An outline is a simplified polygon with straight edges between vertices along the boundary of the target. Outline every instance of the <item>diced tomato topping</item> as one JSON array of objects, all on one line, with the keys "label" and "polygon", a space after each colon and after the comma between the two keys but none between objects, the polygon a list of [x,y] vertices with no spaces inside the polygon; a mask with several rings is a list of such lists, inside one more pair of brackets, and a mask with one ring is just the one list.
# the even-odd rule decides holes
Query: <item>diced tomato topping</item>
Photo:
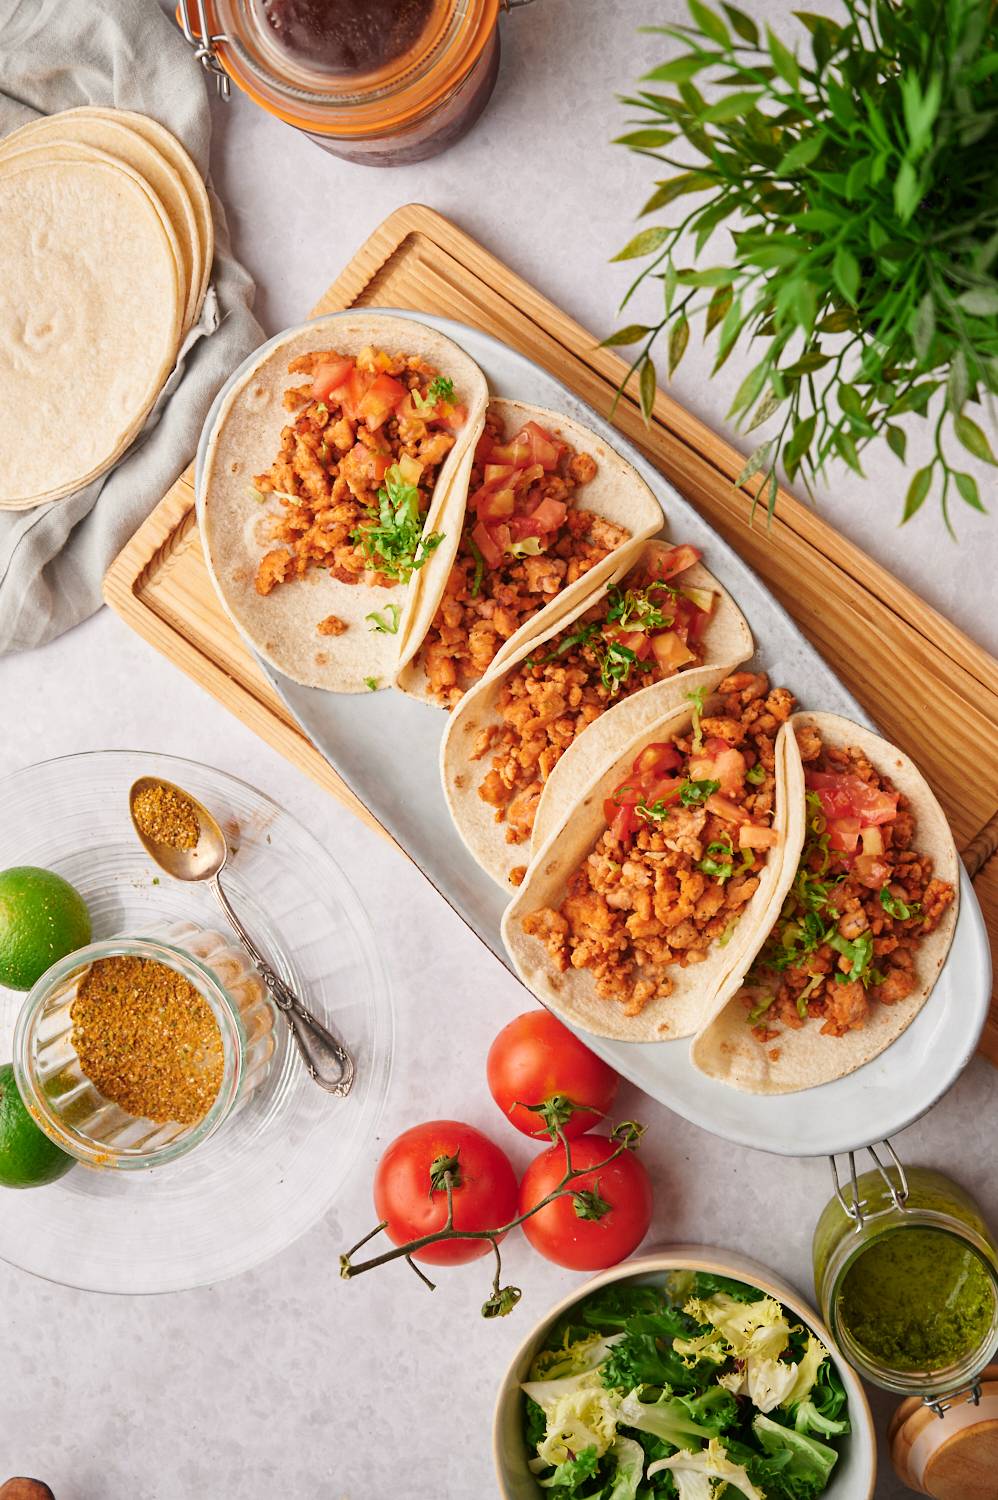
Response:
[{"label": "diced tomato topping", "polygon": [[645,799],[650,806],[659,801],[667,803],[678,800],[680,788],[683,784],[683,778],[662,778],[654,781],[648,789]]},{"label": "diced tomato topping", "polygon": [[632,651],[639,661],[645,659],[652,653],[652,639],[642,631],[616,631],[608,633],[608,637],[626,650]]},{"label": "diced tomato topping", "polygon": [[828,820],[827,829],[829,848],[835,851],[845,853],[854,853],[858,842],[860,829],[860,820],[854,816]]},{"label": "diced tomato topping", "polygon": [[516,472],[514,465],[487,463],[483,465],[483,488],[501,483],[510,480]]},{"label": "diced tomato topping", "polygon": [[636,776],[621,784],[612,792],[610,800],[614,808],[624,805],[636,805],[644,796],[644,791],[641,779]]},{"label": "diced tomato topping", "polygon": [[[696,642],[701,639],[711,616],[710,612],[702,609],[685,596],[681,595],[674,600],[672,608],[673,618],[673,628],[683,640]],[[709,595],[712,599],[717,596]]]},{"label": "diced tomato topping", "polygon": [[664,674],[672,673],[694,659],[694,654],[676,631],[670,629],[655,633],[651,638],[651,647],[659,667]]},{"label": "diced tomato topping", "polygon": [[865,852],[858,855],[852,866],[853,877],[868,889],[879,890],[890,881],[891,867],[880,855]]},{"label": "diced tomato topping", "polygon": [[543,535],[555,532],[564,524],[569,509],[563,502],[549,498],[545,498],[532,510],[527,518],[532,522],[535,529],[531,534]]},{"label": "diced tomato topping", "polygon": [[628,805],[618,808],[611,822],[611,833],[621,843],[627,842],[636,830],[639,823],[633,807]]},{"label": "diced tomato topping", "polygon": [[498,521],[506,521],[515,514],[516,496],[511,488],[498,488],[493,490],[478,492],[475,507],[480,520],[487,524]]},{"label": "diced tomato topping", "polygon": [[503,547],[498,541],[493,539],[491,532],[482,521],[478,521],[471,533],[472,540],[478,548],[486,565],[490,567],[498,567],[502,561],[503,555]]},{"label": "diced tomato topping", "polygon": [[879,825],[893,820],[897,811],[898,794],[885,792],[855,776],[809,770],[805,774],[806,787],[817,794],[827,821],[850,820],[857,822],[857,838],[860,825]]},{"label": "diced tomato topping", "polygon": [[658,581],[669,581],[701,559],[702,554],[700,550],[688,544],[683,544],[671,548],[656,559],[654,575]]},{"label": "diced tomato topping", "polygon": [[431,413],[421,413],[424,419],[434,424],[447,427],[454,432],[464,426],[467,420],[467,408],[461,403],[438,403]]},{"label": "diced tomato topping", "polygon": [[861,826],[860,837],[864,854],[881,856],[884,852],[884,846],[883,837],[878,826]]},{"label": "diced tomato topping", "polygon": [[749,814],[741,807],[730,801],[729,798],[719,793],[713,793],[708,797],[705,805],[708,811],[725,820],[738,824],[749,822]]},{"label": "diced tomato topping", "polygon": [[319,365],[313,376],[311,394],[314,401],[325,402],[330,393],[341,386],[355,367],[353,358],[342,358]]},{"label": "diced tomato topping", "polygon": [[743,753],[719,737],[710,737],[706,742],[700,755],[690,757],[689,774],[695,780],[718,780],[722,794],[729,796],[739,793],[743,788],[746,769],[746,761]]},{"label": "diced tomato topping", "polygon": [[644,747],[635,760],[633,766],[634,774],[639,777],[655,773],[660,773],[678,768],[682,763],[682,756],[673,744],[666,742],[654,742]]},{"label": "diced tomato topping", "polygon": [[765,849],[775,847],[779,841],[779,835],[776,829],[752,823],[742,823],[739,829],[739,848]]},{"label": "diced tomato topping", "polygon": [[530,464],[539,464],[545,472],[553,472],[557,467],[564,445],[532,419],[506,443],[491,445],[487,451],[492,462],[509,463],[519,466]]},{"label": "diced tomato topping", "polygon": [[359,402],[357,408],[358,418],[364,421],[370,431],[378,430],[408,394],[406,387],[393,377],[384,373],[376,376]]}]

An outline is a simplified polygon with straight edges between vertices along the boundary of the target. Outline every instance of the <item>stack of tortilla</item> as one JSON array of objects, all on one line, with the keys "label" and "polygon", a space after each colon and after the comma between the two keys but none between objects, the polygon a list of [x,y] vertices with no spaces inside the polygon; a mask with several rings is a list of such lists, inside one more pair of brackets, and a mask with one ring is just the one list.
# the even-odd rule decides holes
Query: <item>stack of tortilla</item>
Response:
[{"label": "stack of tortilla", "polygon": [[214,249],[212,218],[205,184],[193,160],[169,131],[143,114],[86,106],[34,121],[0,141],[0,386],[6,395],[0,414],[0,509],[22,510],[68,496],[112,468],[141,430],[176,360],[182,340],[197,319],[208,284]]}]

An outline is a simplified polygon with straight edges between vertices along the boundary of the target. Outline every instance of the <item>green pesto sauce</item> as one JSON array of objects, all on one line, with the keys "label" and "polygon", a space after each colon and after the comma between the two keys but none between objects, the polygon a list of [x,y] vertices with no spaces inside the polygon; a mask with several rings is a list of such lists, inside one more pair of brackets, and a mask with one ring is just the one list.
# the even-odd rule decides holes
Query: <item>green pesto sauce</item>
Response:
[{"label": "green pesto sauce", "polygon": [[944,1369],[982,1346],[991,1328],[995,1309],[995,1294],[991,1280],[979,1257],[955,1237],[942,1230],[912,1227],[882,1234],[847,1270],[840,1289],[839,1318],[862,1348],[887,1367],[901,1371],[934,1371]]}]

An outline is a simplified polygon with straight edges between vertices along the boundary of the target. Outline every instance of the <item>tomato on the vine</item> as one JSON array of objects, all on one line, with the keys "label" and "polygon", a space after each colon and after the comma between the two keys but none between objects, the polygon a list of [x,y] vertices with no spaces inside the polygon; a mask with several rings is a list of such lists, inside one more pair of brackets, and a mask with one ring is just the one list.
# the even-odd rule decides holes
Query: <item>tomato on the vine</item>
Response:
[{"label": "tomato on the vine", "polygon": [[487,1061],[488,1084],[494,1100],[510,1122],[524,1134],[537,1138],[551,1137],[555,1125],[567,1139],[576,1139],[597,1124],[611,1107],[619,1085],[620,1077],[547,1010],[539,1009],[519,1015],[499,1032],[490,1049]]},{"label": "tomato on the vine", "polygon": [[[603,1166],[616,1148],[614,1141],[601,1136],[584,1135],[570,1144],[572,1169],[593,1168],[572,1182],[566,1192],[523,1221],[523,1231],[534,1248],[548,1260],[574,1270],[597,1270],[618,1264],[636,1249],[650,1227],[653,1205],[651,1183],[645,1168],[629,1148]],[[519,1213],[527,1213],[558,1187],[566,1172],[566,1147],[560,1142],[538,1155],[525,1172],[520,1186]]]},{"label": "tomato on the vine", "polygon": [[[398,1246],[445,1228],[447,1216],[446,1172],[450,1171],[453,1207],[453,1228],[478,1231],[498,1228],[516,1217],[517,1181],[507,1156],[485,1135],[473,1127],[453,1120],[436,1120],[410,1128],[393,1141],[382,1156],[374,1180],[374,1207],[391,1240]],[[413,1252],[414,1259],[437,1265],[462,1264],[492,1252],[489,1239],[445,1239]]]}]

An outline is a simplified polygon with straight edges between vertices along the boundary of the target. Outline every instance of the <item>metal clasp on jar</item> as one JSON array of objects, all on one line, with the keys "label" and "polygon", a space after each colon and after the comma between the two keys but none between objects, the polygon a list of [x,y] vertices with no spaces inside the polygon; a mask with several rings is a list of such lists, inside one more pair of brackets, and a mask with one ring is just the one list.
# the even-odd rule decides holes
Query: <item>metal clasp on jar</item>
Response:
[{"label": "metal clasp on jar", "polygon": [[[835,1196],[844,1213],[854,1224],[856,1233],[860,1232],[867,1221],[894,1212],[904,1213],[909,1195],[909,1187],[903,1164],[889,1139],[885,1139],[881,1145],[891,1158],[887,1167],[882,1161],[874,1144],[865,1147],[888,1191],[890,1203],[869,1213],[867,1204],[860,1198],[856,1165],[856,1152],[847,1152],[851,1190],[851,1201],[847,1201],[839,1179],[836,1157],[832,1155],[829,1159],[832,1174]],[[897,1172],[897,1182],[893,1181],[888,1173],[891,1165]]]},{"label": "metal clasp on jar", "polygon": [[195,57],[206,71],[214,75],[218,95],[227,101],[231,94],[230,80],[214,49],[216,43],[230,41],[229,37],[223,33],[211,33],[206,11],[205,0],[195,0],[198,18],[196,31],[192,25],[190,13],[190,0],[178,0],[181,26],[185,39],[194,50]]}]

